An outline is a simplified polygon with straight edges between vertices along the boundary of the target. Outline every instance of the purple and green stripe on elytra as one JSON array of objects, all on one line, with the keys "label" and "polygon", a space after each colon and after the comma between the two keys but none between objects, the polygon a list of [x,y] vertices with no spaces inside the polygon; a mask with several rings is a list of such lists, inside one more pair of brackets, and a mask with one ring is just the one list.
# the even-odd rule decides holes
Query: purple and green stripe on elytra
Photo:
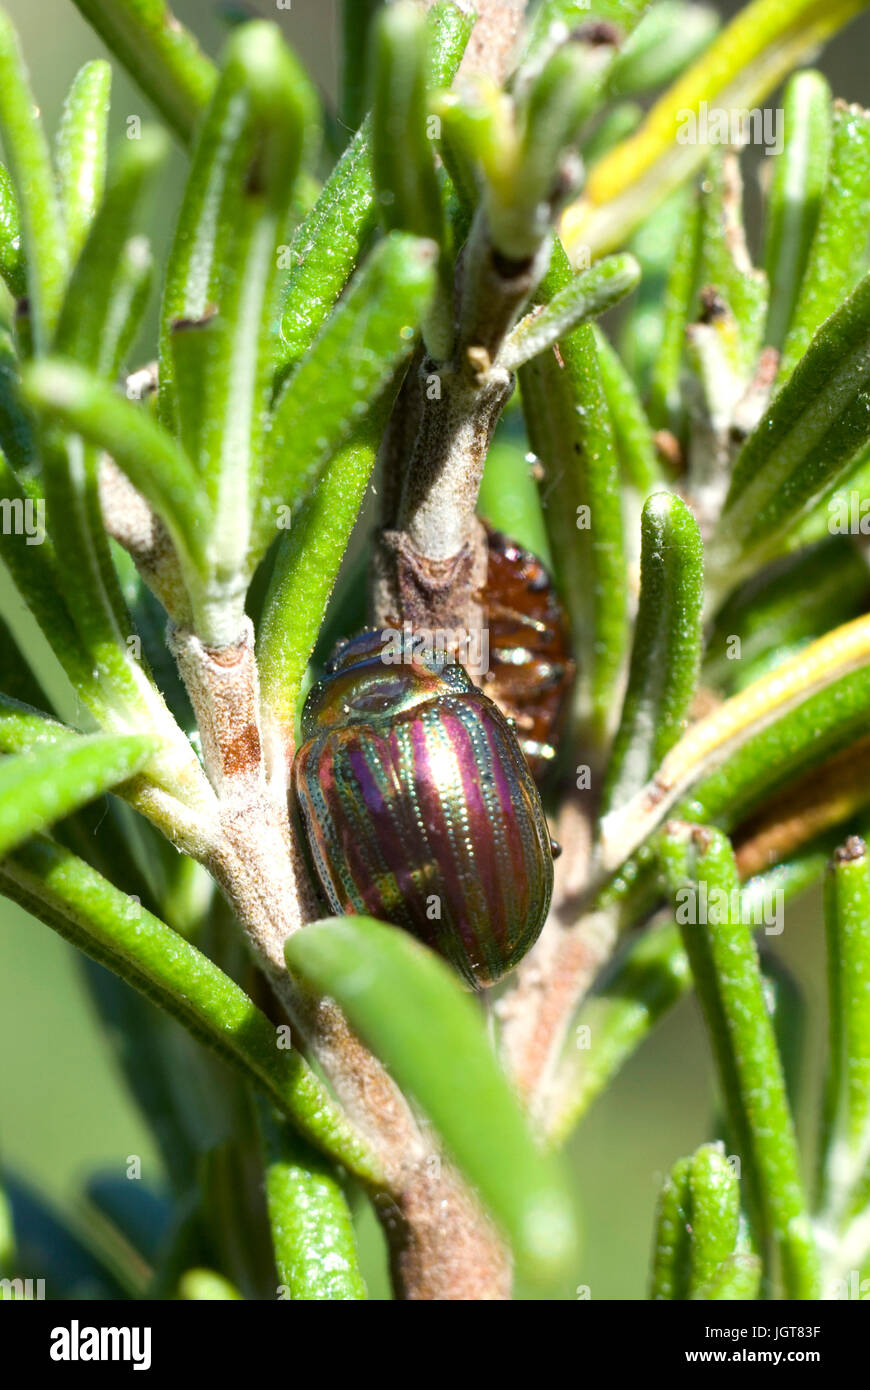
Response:
[{"label": "purple and green stripe on elytra", "polygon": [[310,696],[304,720],[307,737],[297,756],[293,781],[314,865],[333,911],[366,913],[401,926],[444,955],[471,984],[492,984],[523,957],[538,936],[549,906],[553,875],[550,839],[537,790],[510,724],[458,666],[439,672],[419,660],[398,670],[364,658],[357,666],[341,667]]}]

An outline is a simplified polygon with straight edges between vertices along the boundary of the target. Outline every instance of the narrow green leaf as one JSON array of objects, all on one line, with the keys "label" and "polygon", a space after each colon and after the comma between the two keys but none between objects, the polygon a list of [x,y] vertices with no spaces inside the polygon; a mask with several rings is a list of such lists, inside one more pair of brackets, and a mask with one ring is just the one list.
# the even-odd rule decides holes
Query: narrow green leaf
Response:
[{"label": "narrow green leaf", "polygon": [[631,238],[627,246],[641,266],[641,282],[619,326],[617,341],[620,356],[634,381],[643,400],[648,401],[651,375],[657,363],[664,335],[666,295],[669,280],[673,272],[677,249],[686,232],[687,220],[691,221],[691,210],[697,206],[696,192],[692,187],[686,186],[677,190],[656,209]]},{"label": "narrow green leaf", "polygon": [[183,1301],[240,1301],[242,1296],[234,1285],[220,1274],[212,1270],[201,1268],[187,1270],[178,1283],[178,1298]]},{"label": "narrow green leaf", "polygon": [[548,52],[566,30],[570,32],[580,22],[603,21],[615,24],[625,36],[633,31],[649,6],[649,0],[592,0],[589,5],[580,0],[543,0],[534,11],[526,40],[523,60],[539,59]]},{"label": "narrow green leaf", "polygon": [[265,1184],[267,1205],[281,1298],[296,1300],[317,1301],[366,1300],[367,1292],[358,1261],[354,1228],[349,1206],[332,1166],[291,1131],[286,1121],[263,1102],[257,1107],[265,1157]]},{"label": "narrow green leaf", "polygon": [[[367,118],[334,170],[310,214],[295,231],[289,247],[290,271],[287,281],[282,320],[282,372],[287,373],[305,354],[352,272],[378,217],[371,163],[371,118]],[[473,14],[449,0],[431,5],[427,15],[429,42],[429,84],[432,88],[449,86],[465,50],[473,22]]]},{"label": "narrow green leaf", "polygon": [[[577,650],[584,652],[577,684],[578,719],[587,727],[592,744],[603,745],[614,716],[614,695],[626,652],[628,632],[625,550],[617,453],[591,327],[585,324],[560,343],[561,364],[552,352],[530,362],[520,373],[522,400],[531,446],[545,468],[546,514],[556,568],[556,578],[569,610]],[[544,300],[563,286],[571,274],[563,253],[556,246],[551,268],[539,293]]]},{"label": "narrow green leaf", "polygon": [[311,487],[324,463],[349,436],[353,428],[392,379],[397,367],[413,348],[414,331],[430,299],[434,284],[434,245],[394,231],[375,248],[276,402],[265,473],[260,522],[254,553],[258,557],[274,536],[276,506],[294,507]]},{"label": "narrow green leaf", "polygon": [[0,761],[0,855],[6,854],[31,835],[47,827],[139,771],[154,751],[155,740],[147,738],[97,735],[72,741],[63,741],[55,747],[41,746],[36,751],[18,754]]},{"label": "narrow green leaf", "polygon": [[372,70],[372,164],[378,208],[386,229],[405,231],[443,243],[444,223],[439,186],[434,164],[433,145],[427,134],[428,100],[425,20],[412,0],[400,0],[383,9],[373,25],[370,63]]},{"label": "narrow green leaf", "polygon": [[13,469],[17,470],[23,476],[33,474],[33,467],[36,462],[36,448],[31,418],[22,406],[19,391],[20,362],[10,335],[5,329],[0,328],[0,449]]},{"label": "narrow green leaf", "polygon": [[680,813],[684,813],[689,805],[698,813],[726,828],[733,825],[774,791],[849,744],[866,731],[870,701],[870,668],[866,667],[833,683],[757,732],[719,768],[697,782]]},{"label": "narrow green leaf", "polygon": [[46,1298],[54,1300],[123,1300],[130,1296],[131,1290],[120,1284],[117,1271],[109,1268],[103,1254],[96,1250],[90,1232],[77,1228],[68,1218],[57,1213],[41,1195],[10,1174],[6,1181],[16,1239],[17,1268],[11,1272],[27,1279],[39,1270],[39,1277],[44,1277]]},{"label": "narrow green leaf", "polygon": [[166,523],[181,557],[186,557],[190,568],[200,575],[205,570],[210,516],[197,473],[188,459],[170,437],[143,409],[119,396],[110,386],[75,365],[55,359],[48,359],[32,365],[24,374],[22,386],[27,400],[48,420],[53,420],[109,453]]},{"label": "narrow green leaf", "polygon": [[667,429],[680,436],[683,416],[682,373],[686,347],[686,326],[691,320],[691,305],[694,297],[698,267],[702,221],[700,200],[694,197],[685,212],[684,228],[676,243],[665,292],[660,344],[650,374],[649,417],[654,428]]},{"label": "narrow green leaf", "polygon": [[325,1089],[298,1053],[282,1046],[277,1029],[240,988],[202,953],[71,853],[41,837],[23,846],[0,867],[1,891],[156,1002],[191,1033],[238,1069],[282,1111],[315,1146],[367,1181],[379,1181],[379,1169],[332,1104]]},{"label": "narrow green leaf", "polygon": [[827,179],[831,140],[831,94],[827,81],[820,73],[809,70],[796,73],[787,84],[783,100],[784,124],[784,145],[775,162],[768,204],[765,245],[765,264],[771,288],[770,305],[765,336],[767,342],[777,348],[781,347],[789,327],[819,215],[820,206]]},{"label": "narrow green leaf", "polygon": [[575,1255],[574,1216],[557,1171],[535,1145],[510,1086],[500,1072],[475,1008],[448,967],[404,932],[363,917],[330,918],[290,936],[285,947],[288,965],[321,991],[337,999],[364,1040],[388,1066],[398,1085],[416,1099],[509,1235],[521,1270],[541,1284],[556,1280],[570,1271]]},{"label": "narrow green leaf", "polygon": [[[553,1089],[557,1099],[547,1133],[554,1145],[561,1143],[665,1014],[692,986],[691,972],[676,923],[669,914],[656,919],[643,933],[630,937],[611,966],[582,1003],[568,1031]],[[783,863],[766,872],[754,876],[743,883],[742,898],[748,917],[759,922],[774,901],[786,903],[819,882],[838,832],[827,832]]]},{"label": "narrow green leaf", "polygon": [[735,464],[727,499],[707,556],[709,581],[718,594],[730,590],[740,579],[774,553],[783,534],[839,478],[870,437],[867,389],[870,378],[870,276],[866,276],[847,300],[820,328],[810,347],[742,449]]},{"label": "narrow green leaf", "polygon": [[853,835],[834,853],[825,884],[825,918],[827,939],[829,1055],[824,1109],[821,1196],[826,1221],[836,1229],[850,1212],[858,1185],[870,1165],[870,942],[870,860],[864,840]]},{"label": "narrow green leaf", "polygon": [[[672,822],[660,838],[661,862],[681,930],[715,1054],[729,1121],[743,1157],[742,1171],[760,1250],[770,1235],[779,1247],[787,1298],[810,1298],[818,1296],[818,1262],[802,1190],[795,1135],[771,1021],[766,1007],[758,959],[749,925],[743,919],[736,868],[730,844],[719,832]],[[707,910],[700,911],[700,894],[704,893]]]},{"label": "narrow green leaf", "polygon": [[183,143],[189,144],[198,120],[209,100],[216,82],[216,69],[201,51],[194,37],[177,19],[163,0],[75,0],[77,7],[158,110]]},{"label": "narrow green leaf", "polygon": [[[302,159],[318,134],[315,99],[309,81],[273,25],[257,22],[239,27],[226,46],[220,77],[200,130],[169,257],[161,313],[159,407],[163,422],[186,429],[175,398],[172,329],[179,321],[195,324],[219,311],[208,342],[200,344],[209,364],[201,372],[211,405],[222,413],[252,411],[251,392],[264,396],[263,376],[273,350],[272,328],[283,247],[279,245]],[[226,370],[241,369],[242,390],[227,390]],[[245,454],[250,449],[251,418],[244,425]],[[256,415],[261,416],[266,406],[258,401]],[[239,469],[244,487],[248,470]],[[215,429],[217,441],[228,432]],[[252,339],[241,353],[244,337]],[[243,323],[246,333],[236,342]]]},{"label": "narrow green leaf", "polygon": [[758,1255],[746,1252],[734,1254],[721,1264],[707,1284],[695,1292],[692,1297],[699,1300],[718,1301],[753,1301],[759,1299],[762,1276],[762,1262]]},{"label": "narrow green leaf", "polygon": [[[761,965],[766,1004],[772,1020],[777,1047],[782,1063],[788,1102],[794,1114],[800,1097],[802,1053],[804,1041],[808,1034],[807,1008],[803,994],[795,978],[773,951],[761,951]],[[751,915],[751,921],[770,920],[771,899],[762,897],[759,906],[762,912],[757,916]],[[753,906],[744,888],[743,901]],[[775,931],[775,921],[770,924]]]},{"label": "narrow green leaf", "polygon": [[570,1028],[560,1064],[558,1088],[563,1100],[550,1135],[555,1145],[561,1142],[604,1090],[627,1059],[665,1013],[691,987],[691,975],[678,930],[671,919],[656,924],[635,939],[614,964],[613,970],[587,999]]},{"label": "narrow green leaf", "polygon": [[12,1208],[4,1188],[0,1185],[0,1278],[7,1278],[12,1276],[15,1263],[16,1247]]},{"label": "narrow green leaf", "polygon": [[643,500],[652,492],[663,485],[663,476],[656,449],[654,435],[636,387],[618,354],[603,331],[595,325],[595,341],[603,388],[611,418],[624,482]]},{"label": "narrow green leaf", "polygon": [[625,101],[615,104],[597,116],[593,129],[582,137],[581,148],[584,165],[591,165],[616,145],[629,136],[636,129],[643,117],[643,109],[638,103]]},{"label": "narrow green leaf", "polygon": [[388,390],[327,464],[315,489],[305,498],[280,542],[258,631],[258,661],[264,709],[272,720],[280,721],[291,738],[305,674],[353,527],[359,514],[375,463],[382,432],[396,393]]},{"label": "narrow green leaf", "polygon": [[342,35],[341,56],[341,117],[344,124],[354,132],[358,129],[366,113],[369,94],[368,87],[368,48],[365,41],[370,32],[373,19],[383,5],[383,0],[341,0]]},{"label": "narrow green leaf", "polygon": [[105,182],[108,117],[112,74],[110,65],[102,60],[94,60],[84,65],[76,75],[67,95],[55,143],[55,153],[61,204],[66,233],[70,265],[75,264],[102,196]]},{"label": "narrow green leaf", "polygon": [[682,732],[696,687],[701,653],[703,588],[703,549],[697,524],[689,508],[673,493],[656,493],[644,506],[641,524],[642,537],[640,596],[632,649],[628,685],[608,767],[602,799],[602,813],[628,800],[648,779]]},{"label": "narrow green leaf", "polygon": [[692,1156],[689,1177],[691,1216],[690,1266],[688,1296],[693,1297],[713,1279],[720,1264],[734,1254],[738,1237],[740,1198],[738,1181],[721,1145],[709,1144],[701,1147]]},{"label": "narrow green leaf", "polygon": [[870,113],[859,107],[836,101],[833,108],[832,140],[827,181],[821,200],[815,229],[788,334],[785,340],[779,370],[778,385],[785,381],[807,349],[816,330],[855,288],[866,263],[867,229],[870,218]]},{"label": "narrow green leaf", "polygon": [[689,1279],[690,1243],[689,1229],[691,1196],[690,1189],[691,1158],[681,1158],[675,1164],[662,1188],[657,1205],[650,1287],[650,1300],[683,1300],[687,1295]]},{"label": "narrow green leaf", "polygon": [[526,449],[526,440],[511,431],[496,437],[488,452],[478,499],[478,513],[495,529],[512,538],[542,561],[547,568],[552,568],[552,560],[538,485],[534,477],[535,459]]},{"label": "narrow green leaf", "polygon": [[[742,200],[742,182],[736,155],[714,150],[709,159],[701,189],[701,218],[698,277],[699,287],[713,287],[734,317],[734,342],[724,345],[724,354],[733,364],[735,372],[747,381],[754,367],[762,341],[767,300],[767,277],[752,266],[748,253],[741,216]],[[721,309],[717,307],[713,327],[724,327]]]},{"label": "narrow green leaf", "polygon": [[685,3],[681,0],[658,0],[646,13],[620,49],[609,74],[607,91],[614,96],[635,96],[675,79],[707,47],[720,25],[720,18],[714,10],[703,5]]},{"label": "narrow green leaf", "polygon": [[32,614],[73,687],[92,709],[97,694],[97,682],[63,595],[63,587],[52,545],[46,534],[44,499],[29,497],[4,459],[0,454],[0,494],[4,519],[11,518],[0,529],[0,557],[21,599]]},{"label": "narrow green leaf", "polygon": [[534,255],[549,230],[554,213],[580,181],[581,172],[576,150],[584,126],[601,100],[608,71],[616,51],[614,45],[584,35],[582,27],[552,53],[525,91],[520,92],[516,149],[504,148],[500,159],[501,173],[494,179],[495,170],[488,170],[486,207],[488,230],[494,246],[511,260],[523,261]]},{"label": "narrow green leaf", "polygon": [[822,541],[761,571],[735,592],[719,611],[707,641],[704,663],[704,682],[729,694],[738,691],[808,643],[866,611],[870,597],[870,572],[857,550],[845,536],[828,536]]},{"label": "narrow green leaf", "polygon": [[427,350],[437,361],[449,358],[453,340],[454,269],[452,256],[448,255],[447,230],[442,204],[441,188],[435,167],[434,147],[430,125],[426,28],[424,16],[412,0],[398,0],[382,10],[373,27],[371,39],[372,101],[372,162],[376,199],[384,228],[430,238],[439,248],[437,290],[422,327]]},{"label": "narrow green leaf", "polygon": [[[256,22],[239,27],[229,42],[218,87],[193,172],[190,195],[195,211],[209,182],[216,175],[209,123],[214,112],[221,127],[215,147],[226,150],[228,169],[212,247],[213,258],[208,287],[217,309],[201,331],[184,334],[187,353],[202,354],[201,369],[193,374],[194,401],[186,391],[179,394],[178,407],[184,436],[212,511],[210,546],[217,575],[228,592],[226,614],[213,613],[211,640],[221,645],[236,640],[241,623],[251,540],[251,525],[259,490],[274,359],[273,329],[279,273],[278,250],[309,128],[313,125],[313,100],[307,79],[272,24]],[[180,241],[183,259],[192,252],[183,230]],[[189,209],[182,212],[182,227],[187,229]],[[190,427],[191,407],[199,429]],[[192,286],[184,284],[185,298]]]},{"label": "narrow green leaf", "polygon": [[743,7],[696,61],[654,104],[641,127],[630,139],[611,151],[590,172],[582,198],[565,212],[560,233],[571,257],[581,245],[597,256],[619,247],[647,215],[704,163],[711,142],[718,138],[716,127],[720,112],[750,114],[754,139],[773,148],[778,132],[763,120],[762,101],[801,62],[818,50],[818,45],[864,9],[865,0],[755,0]]},{"label": "narrow green leaf", "polygon": [[119,345],[127,315],[118,305],[119,296],[123,306],[129,308],[129,239],[139,216],[141,203],[153,183],[168,154],[168,141],[162,131],[149,127],[137,141],[123,141],[118,162],[70,280],[63,303],[53,349],[59,355],[69,357],[100,375],[113,380],[119,364]]},{"label": "narrow green leaf", "polygon": [[[4,701],[11,701],[16,708],[23,704],[36,711],[49,707],[49,701],[42,686],[34,673],[31,662],[24,658],[21,646],[9,625],[0,616],[0,687],[4,691]],[[16,747],[2,751],[20,751]],[[6,712],[4,703],[4,719]]]},{"label": "narrow green leaf", "polygon": [[640,268],[632,255],[625,254],[607,258],[577,275],[545,304],[532,311],[522,319],[508,336],[499,354],[499,364],[512,372],[548,349],[558,340],[591,318],[596,317],[619,302],[638,285],[640,277]]},{"label": "narrow green leaf", "polygon": [[[78,737],[75,731],[54,720],[39,709],[10,696],[4,692],[0,696],[0,753],[5,754],[25,753],[35,749],[63,744],[67,745]],[[11,642],[11,637],[4,631],[4,638]]]},{"label": "narrow green leaf", "polygon": [[67,246],[48,145],[37,111],[15,30],[6,14],[0,10],[0,133],[18,199],[23,247],[27,270],[27,288],[34,345],[37,351],[45,351],[51,339],[59,311],[68,268]]},{"label": "narrow green leaf", "polygon": [[9,291],[17,301],[23,298],[27,291],[27,276],[21,232],[20,218],[17,200],[11,178],[4,166],[0,164],[0,273]]}]

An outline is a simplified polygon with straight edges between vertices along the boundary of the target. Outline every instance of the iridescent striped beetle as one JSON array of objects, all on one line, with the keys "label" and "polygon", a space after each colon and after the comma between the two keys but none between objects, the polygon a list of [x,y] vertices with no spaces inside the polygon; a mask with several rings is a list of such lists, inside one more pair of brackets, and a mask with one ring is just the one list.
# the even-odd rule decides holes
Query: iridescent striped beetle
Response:
[{"label": "iridescent striped beetle", "polygon": [[341,645],[328,666],[324,680],[310,692],[302,717],[303,740],[294,764],[294,790],[317,875],[333,911],[365,913],[401,926],[445,956],[474,988],[492,985],[517,963],[536,941],[547,915],[553,886],[552,846],[538,791],[509,721],[458,664],[410,646],[401,665],[383,663],[381,633],[371,630]]}]

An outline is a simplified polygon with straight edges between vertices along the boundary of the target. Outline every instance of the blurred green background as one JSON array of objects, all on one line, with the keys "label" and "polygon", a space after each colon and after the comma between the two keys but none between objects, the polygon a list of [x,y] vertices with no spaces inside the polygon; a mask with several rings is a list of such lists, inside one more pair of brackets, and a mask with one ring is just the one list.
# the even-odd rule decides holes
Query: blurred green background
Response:
[{"label": "blurred green background", "polygon": [[[141,1155],[144,1181],[158,1187],[163,1175],[145,1122],[131,1102],[88,1001],[73,950],[17,908],[0,899],[0,1146],[5,1164],[69,1212],[81,1214],[83,1177],[96,1167],[122,1177],[129,1155]],[[578,1277],[596,1299],[644,1297],[654,1207],[660,1182],[674,1160],[709,1137],[712,1080],[707,1050],[694,999],[680,1006],[628,1065],[605,1098],[597,1103],[569,1148],[584,1211],[585,1259]],[[6,7],[21,32],[38,101],[50,130],[54,129],[68,83],[84,60],[106,53],[68,0],[6,0]],[[227,31],[227,12],[275,17],[328,96],[335,90],[339,23],[334,0],[293,0],[289,11],[267,1],[224,5],[208,0],[177,0],[174,8],[212,55],[218,53]],[[785,931],[772,944],[803,987],[809,1009],[800,1125],[804,1136],[813,1132],[823,1051],[823,940],[819,900],[814,896],[787,908]],[[834,42],[819,61],[838,95],[853,101],[870,101],[866,62],[870,22],[866,14]],[[175,154],[161,201],[162,215],[154,214],[151,230],[158,249],[170,236],[184,162]],[[113,128],[119,136],[130,113],[149,116],[148,105],[117,69],[113,89]],[[383,1295],[380,1253],[366,1220],[373,1293]]]}]

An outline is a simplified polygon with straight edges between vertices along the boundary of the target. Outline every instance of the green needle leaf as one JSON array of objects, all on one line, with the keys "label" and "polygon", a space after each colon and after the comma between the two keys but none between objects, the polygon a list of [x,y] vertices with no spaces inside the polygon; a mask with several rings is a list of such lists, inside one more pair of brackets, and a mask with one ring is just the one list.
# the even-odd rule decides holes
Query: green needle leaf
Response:
[{"label": "green needle leaf", "polygon": [[[164,302],[164,328],[185,359],[173,353],[179,426],[213,513],[211,548],[214,564],[228,594],[226,612],[212,614],[211,643],[224,646],[239,637],[248,571],[252,516],[258,496],[276,346],[273,335],[279,267],[279,247],[309,131],[314,125],[314,100],[306,77],[272,24],[256,22],[239,27],[227,46],[221,76],[197,152],[173,252],[174,265]],[[213,302],[208,321],[198,328],[177,326],[177,316],[187,320],[205,312],[204,294]],[[212,202],[220,191],[222,204],[214,215]]]},{"label": "green needle leaf", "polygon": [[270,718],[283,724],[286,735],[292,739],[298,704],[307,668],[348,543],[363,502],[395,392],[389,390],[329,461],[318,482],[292,519],[291,529],[281,537],[258,632],[257,650],[263,705]]},{"label": "green needle leaf", "polygon": [[636,387],[618,354],[603,331],[596,325],[594,332],[602,383],[611,417],[624,481],[641,499],[645,499],[650,492],[662,486],[664,481],[656,450],[654,435]]},{"label": "green needle leaf", "polygon": [[657,1205],[650,1289],[650,1299],[655,1300],[681,1300],[688,1296],[690,1237],[689,1230],[691,1197],[689,1184],[691,1165],[689,1157],[677,1161],[662,1188]]},{"label": "green needle leaf", "polygon": [[720,20],[714,9],[702,5],[685,3],[681,0],[660,0],[652,5],[618,52],[608,76],[608,92],[614,96],[632,96],[641,94],[673,80],[707,47],[720,25]]},{"label": "green needle leaf", "polygon": [[[78,739],[76,732],[50,718],[40,710],[4,693],[0,695],[0,754],[16,754],[30,751],[36,748],[69,743]],[[5,642],[11,642],[11,636],[4,630],[3,634]],[[8,683],[4,671],[4,684]]]},{"label": "green needle leaf", "polygon": [[368,1183],[381,1180],[378,1168],[332,1104],[325,1089],[298,1053],[282,1047],[275,1027],[242,990],[201,952],[71,853],[41,837],[21,846],[0,868],[0,886],[5,894],[157,1003],[200,1040],[233,1065],[298,1126],[302,1135]]},{"label": "green needle leaf", "polygon": [[[178,321],[197,323],[220,309],[224,326],[218,325],[214,346],[219,363],[231,353],[219,352],[225,338],[230,347],[244,306],[265,354],[271,346],[271,327],[279,268],[278,246],[302,158],[317,133],[316,103],[309,82],[274,26],[254,22],[241,27],[227,43],[220,78],[201,127],[168,261],[161,314],[160,361],[160,413],[165,423],[176,425],[172,331]],[[203,372],[207,384],[220,377],[219,404],[226,390],[222,372]]]},{"label": "green needle leaf", "polygon": [[706,1295],[701,1293],[717,1274],[721,1264],[735,1253],[738,1236],[739,1212],[739,1185],[721,1145],[709,1144],[701,1147],[691,1157],[678,1160],[663,1188],[658,1202],[650,1297],[654,1299],[682,1300]]},{"label": "green needle leaf", "polygon": [[704,682],[730,695],[743,688],[810,642],[864,612],[870,598],[870,572],[857,550],[845,536],[831,536],[765,569],[735,592],[718,612],[707,640],[704,661]]},{"label": "green needle leaf", "polygon": [[[781,1256],[787,1298],[818,1297],[819,1269],[801,1184],[796,1142],[773,1027],[765,1003],[763,983],[751,931],[741,910],[738,880],[731,845],[720,832],[671,821],[659,840],[662,867],[671,893],[713,1047],[730,1124],[742,1156],[744,1178],[758,1245],[763,1250],[767,1236],[774,1238]],[[700,892],[704,893],[708,911],[700,911]]]},{"label": "green needle leaf", "polygon": [[275,507],[295,507],[316,480],[319,471],[392,379],[398,365],[412,352],[414,332],[431,297],[435,281],[434,244],[393,231],[375,248],[280,396],[275,407],[266,464],[260,523],[253,555],[258,559],[275,535]]},{"label": "green needle leaf", "polygon": [[734,1253],[738,1237],[740,1198],[738,1181],[721,1145],[709,1144],[698,1149],[692,1157],[689,1178],[689,1189],[691,1205],[691,1226],[689,1296],[694,1296],[713,1279],[720,1264]]},{"label": "green needle leaf", "polygon": [[[119,161],[70,280],[57,329],[54,352],[67,357],[113,381],[120,365],[120,347],[129,341],[128,321],[130,304],[130,238],[140,212],[141,204],[168,155],[168,140],[160,129],[144,129],[139,140],[122,142]],[[142,262],[143,252],[147,269],[147,247],[135,242],[131,254]]]},{"label": "green needle leaf", "polygon": [[713,286],[732,314],[737,338],[724,349],[738,375],[748,380],[761,347],[767,301],[767,278],[753,267],[748,254],[741,216],[742,192],[739,164],[735,156],[717,150],[711,154],[701,192],[701,220],[698,277],[699,287]]},{"label": "green needle leaf", "polygon": [[822,196],[813,239],[779,367],[778,385],[785,381],[809,346],[815,332],[856,286],[864,266],[868,224],[870,220],[870,112],[836,101],[833,108],[832,141],[827,182]]},{"label": "green needle leaf", "polygon": [[736,462],[727,499],[707,556],[709,581],[715,593],[724,593],[774,553],[784,534],[813,503],[840,478],[870,437],[867,384],[870,379],[870,276],[865,276],[853,293],[821,327],[808,350],[741,451]]},{"label": "green needle leaf", "polygon": [[139,737],[97,736],[63,742],[56,747],[44,746],[33,752],[18,754],[0,761],[0,855],[4,855],[37,831],[42,830],[131,776],[142,768],[155,748],[155,740]]},{"label": "green needle leaf", "polygon": [[[560,343],[561,364],[552,351],[535,359],[520,371],[522,401],[531,445],[544,467],[547,479],[544,491],[547,521],[560,586],[570,613],[577,650],[583,652],[577,690],[579,718],[599,748],[604,744],[614,716],[614,691],[622,669],[628,638],[625,550],[618,459],[591,326],[586,323]],[[545,300],[562,288],[572,274],[558,244],[539,296]]]},{"label": "green needle leaf", "polygon": [[207,571],[206,554],[209,539],[210,515],[198,475],[187,457],[169,436],[144,410],[122,397],[110,386],[74,364],[51,358],[33,364],[23,375],[22,387],[26,400],[48,420],[54,420],[98,448],[104,448],[147,499],[169,529],[181,557],[185,557],[192,576],[202,577]]},{"label": "green needle leaf", "polygon": [[0,165],[0,273],[9,291],[16,300],[23,298],[27,291],[27,275],[22,242],[19,210],[14,188],[5,166]]},{"label": "green needle leaf", "polygon": [[837,1231],[849,1215],[859,1182],[865,1178],[870,1164],[870,859],[864,839],[852,835],[836,852],[829,867],[825,887],[825,916],[828,961],[829,1025],[829,1057],[824,1112],[822,1182],[822,1201],[825,1221]]},{"label": "green needle leaf", "polygon": [[683,230],[677,238],[666,283],[661,326],[661,338],[650,370],[649,419],[654,428],[670,430],[680,436],[683,413],[682,375],[686,349],[686,326],[691,320],[691,306],[694,299],[700,252],[702,217],[700,199],[693,197],[685,211]]},{"label": "green needle leaf", "polygon": [[656,493],[644,506],[641,524],[642,541],[640,598],[633,642],[628,685],[605,782],[602,805],[603,813],[628,800],[647,780],[682,732],[697,682],[702,639],[703,569],[702,543],[695,518],[684,502],[671,493]]},{"label": "green needle leaf", "polygon": [[[289,371],[305,354],[356,265],[364,245],[378,218],[371,158],[372,121],[368,117],[334,169],[310,215],[297,228],[290,244],[290,265],[282,320],[283,372]],[[442,0],[429,8],[426,21],[429,38],[429,87],[433,88],[449,86],[458,67],[470,35],[474,16],[451,0]]]},{"label": "green needle leaf", "polygon": [[265,1177],[266,1199],[281,1297],[296,1300],[334,1301],[365,1300],[368,1296],[359,1266],[353,1222],[348,1204],[333,1168],[293,1132],[285,1121],[262,1102],[257,1108],[265,1153]]},{"label": "green needle leaf", "polygon": [[197,121],[211,96],[216,80],[216,71],[191,34],[177,19],[163,0],[75,0],[77,7],[161,113],[169,125],[184,144],[190,144]]},{"label": "green needle leaf", "polygon": [[368,918],[347,917],[324,920],[295,933],[284,946],[289,967],[319,990],[337,999],[364,1040],[388,1066],[398,1085],[421,1105],[453,1155],[508,1233],[522,1271],[542,1285],[556,1280],[570,1272],[575,1256],[574,1217],[556,1167],[535,1145],[513,1092],[500,1072],[473,1004],[447,966],[406,934]]},{"label": "green needle leaf", "polygon": [[27,285],[34,344],[37,351],[46,351],[55,327],[68,269],[67,246],[48,145],[37,111],[15,30],[6,14],[0,10],[0,133],[18,199],[23,246],[27,267]]},{"label": "green needle leaf", "polygon": [[699,1300],[718,1301],[753,1301],[759,1298],[762,1274],[762,1263],[759,1256],[751,1253],[740,1253],[733,1255],[719,1266],[709,1283],[696,1291],[691,1297]]},{"label": "green needle leaf", "polygon": [[372,133],[372,166],[380,215],[387,230],[401,230],[442,243],[445,234],[440,189],[434,165],[433,145],[427,134],[428,105],[425,19],[411,0],[400,0],[383,9],[372,26],[371,63],[373,74]]},{"label": "green needle leaf", "polygon": [[342,34],[341,55],[342,99],[340,113],[342,121],[352,130],[356,131],[364,118],[367,108],[368,90],[368,47],[359,40],[370,32],[372,20],[381,8],[383,0],[341,0]]},{"label": "green needle leaf", "polygon": [[240,1301],[242,1296],[233,1284],[221,1275],[211,1270],[202,1268],[194,1268],[185,1272],[179,1281],[177,1297],[183,1301]]},{"label": "green needle leaf", "polygon": [[580,183],[582,165],[576,152],[584,126],[602,97],[607,71],[615,52],[614,45],[585,38],[581,29],[550,56],[518,101],[516,137],[506,130],[494,167],[487,167],[486,204],[487,227],[493,245],[505,256],[520,263],[534,256],[548,232],[555,213]]},{"label": "green needle leaf", "polygon": [[640,268],[632,255],[624,254],[604,259],[588,270],[580,273],[544,305],[525,316],[508,336],[498,358],[499,364],[512,372],[543,352],[582,323],[606,311],[621,300],[636,287],[640,279]]},{"label": "green needle leaf", "polygon": [[75,264],[103,194],[106,169],[107,132],[111,83],[111,66],[101,59],[84,64],[74,79],[66,99],[55,143],[55,154],[61,203],[66,233],[70,265]]},{"label": "green needle leaf", "polygon": [[761,121],[761,101],[804,59],[817,50],[818,45],[862,10],[865,0],[755,0],[743,7],[696,61],[658,98],[635,135],[610,151],[590,172],[582,198],[564,214],[561,235],[570,256],[580,247],[588,247],[595,256],[619,247],[639,223],[705,161],[709,147],[703,127],[706,113],[755,111],[754,122]]},{"label": "green needle leaf", "polygon": [[781,347],[790,323],[819,215],[820,206],[827,179],[831,137],[831,92],[825,77],[814,71],[802,71],[793,76],[786,87],[783,101],[784,121],[784,145],[775,162],[768,206],[765,252],[765,263],[771,290],[765,341],[777,348]]}]

